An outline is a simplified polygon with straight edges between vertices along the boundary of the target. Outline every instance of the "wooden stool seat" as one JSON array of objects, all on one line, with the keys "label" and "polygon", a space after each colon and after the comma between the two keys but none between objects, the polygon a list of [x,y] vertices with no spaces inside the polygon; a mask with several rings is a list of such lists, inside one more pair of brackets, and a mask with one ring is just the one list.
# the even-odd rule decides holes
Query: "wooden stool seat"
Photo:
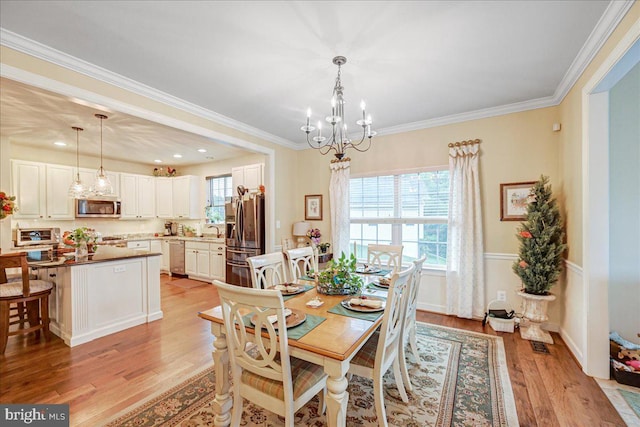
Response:
[{"label": "wooden stool seat", "polygon": [[[0,300],[6,298],[14,298],[23,296],[23,289],[22,282],[13,281],[0,286]],[[29,280],[30,296],[35,296],[43,292],[50,292],[53,288],[53,283],[48,281],[40,280]]]},{"label": "wooden stool seat", "polygon": [[[49,340],[49,329],[48,298],[54,286],[52,282],[39,280],[30,280],[26,252],[19,252],[0,255],[0,354],[4,354],[9,336],[26,334],[34,331],[39,338],[40,330],[44,331],[45,340]],[[12,268],[21,268],[21,273],[19,281],[14,278],[9,282],[6,270]],[[11,310],[17,308],[17,321],[12,321]],[[14,324],[18,324],[18,328],[14,329],[9,328]],[[29,326],[25,327],[27,322]]]}]

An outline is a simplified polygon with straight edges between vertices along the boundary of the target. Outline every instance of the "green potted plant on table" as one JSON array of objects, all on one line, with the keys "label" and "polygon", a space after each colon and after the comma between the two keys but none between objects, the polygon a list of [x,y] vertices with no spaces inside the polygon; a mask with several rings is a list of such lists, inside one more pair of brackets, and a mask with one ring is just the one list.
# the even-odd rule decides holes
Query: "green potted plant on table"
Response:
[{"label": "green potted plant on table", "polygon": [[363,284],[362,278],[356,274],[357,259],[353,253],[348,258],[343,251],[340,258],[329,261],[325,270],[321,271],[317,276],[317,289],[319,293],[330,295],[348,295],[357,294],[360,290]]},{"label": "green potted plant on table", "polygon": [[552,196],[551,185],[548,184],[548,177],[542,175],[540,180],[535,183],[530,193],[534,198],[527,208],[527,218],[518,229],[517,237],[520,242],[519,258],[513,264],[513,271],[521,278],[523,288],[518,293],[524,300],[524,317],[528,320],[528,324],[520,327],[521,338],[539,341],[553,344],[553,340],[549,333],[540,328],[540,324],[548,319],[547,312],[548,303],[556,299],[549,291],[557,282],[562,269],[562,255],[566,248],[562,221],[556,201]]}]

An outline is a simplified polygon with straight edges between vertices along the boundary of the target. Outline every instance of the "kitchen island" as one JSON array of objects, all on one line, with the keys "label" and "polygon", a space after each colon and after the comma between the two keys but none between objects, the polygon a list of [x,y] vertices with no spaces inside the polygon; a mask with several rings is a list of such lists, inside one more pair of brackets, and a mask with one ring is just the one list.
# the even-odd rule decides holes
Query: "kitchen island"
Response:
[{"label": "kitchen island", "polygon": [[161,253],[108,246],[100,246],[95,252],[86,257],[76,258],[73,253],[41,252],[29,252],[28,261],[30,267],[36,271],[39,279],[52,281],[56,286],[50,298],[50,330],[71,347],[135,326],[163,318],[163,314],[160,305],[160,271]]}]

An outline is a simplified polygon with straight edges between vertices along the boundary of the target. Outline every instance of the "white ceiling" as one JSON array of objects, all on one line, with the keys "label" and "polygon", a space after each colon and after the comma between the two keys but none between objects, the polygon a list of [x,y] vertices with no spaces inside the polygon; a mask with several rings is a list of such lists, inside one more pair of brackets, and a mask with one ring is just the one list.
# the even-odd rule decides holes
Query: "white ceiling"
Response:
[{"label": "white ceiling", "polygon": [[[294,148],[304,148],[307,142],[301,129],[308,106],[314,113],[314,122],[327,115],[337,68],[331,61],[336,54],[348,57],[341,74],[347,103],[346,119],[351,128],[359,117],[358,105],[363,98],[374,121],[373,128],[381,134],[417,129],[444,123],[557,104],[632,3],[628,2],[588,1],[331,1],[318,2],[232,1],[1,1],[0,14],[3,44],[49,60],[260,137]],[[60,96],[2,79],[2,134],[37,144],[49,143],[59,134],[74,135],[71,126],[99,126],[95,108],[85,107]],[[105,142],[116,155],[132,158],[129,149],[139,149],[147,155],[173,154],[182,144],[192,148],[212,141],[198,136],[194,142],[182,132],[113,111],[105,124]],[[126,150],[115,148],[126,140]],[[233,156],[235,152],[223,152],[219,156]],[[191,163],[206,161],[202,155]]]}]

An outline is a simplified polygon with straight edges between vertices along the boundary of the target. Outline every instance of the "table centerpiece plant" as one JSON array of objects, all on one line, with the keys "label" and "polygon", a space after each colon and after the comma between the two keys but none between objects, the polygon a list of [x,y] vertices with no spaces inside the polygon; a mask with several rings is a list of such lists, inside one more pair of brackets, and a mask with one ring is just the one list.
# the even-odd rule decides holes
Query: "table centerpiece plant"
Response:
[{"label": "table centerpiece plant", "polygon": [[356,273],[357,259],[353,253],[348,257],[343,251],[341,255],[338,259],[335,258],[329,261],[326,268],[317,275],[317,289],[319,293],[330,295],[351,295],[359,293],[363,285],[363,279]]}]

